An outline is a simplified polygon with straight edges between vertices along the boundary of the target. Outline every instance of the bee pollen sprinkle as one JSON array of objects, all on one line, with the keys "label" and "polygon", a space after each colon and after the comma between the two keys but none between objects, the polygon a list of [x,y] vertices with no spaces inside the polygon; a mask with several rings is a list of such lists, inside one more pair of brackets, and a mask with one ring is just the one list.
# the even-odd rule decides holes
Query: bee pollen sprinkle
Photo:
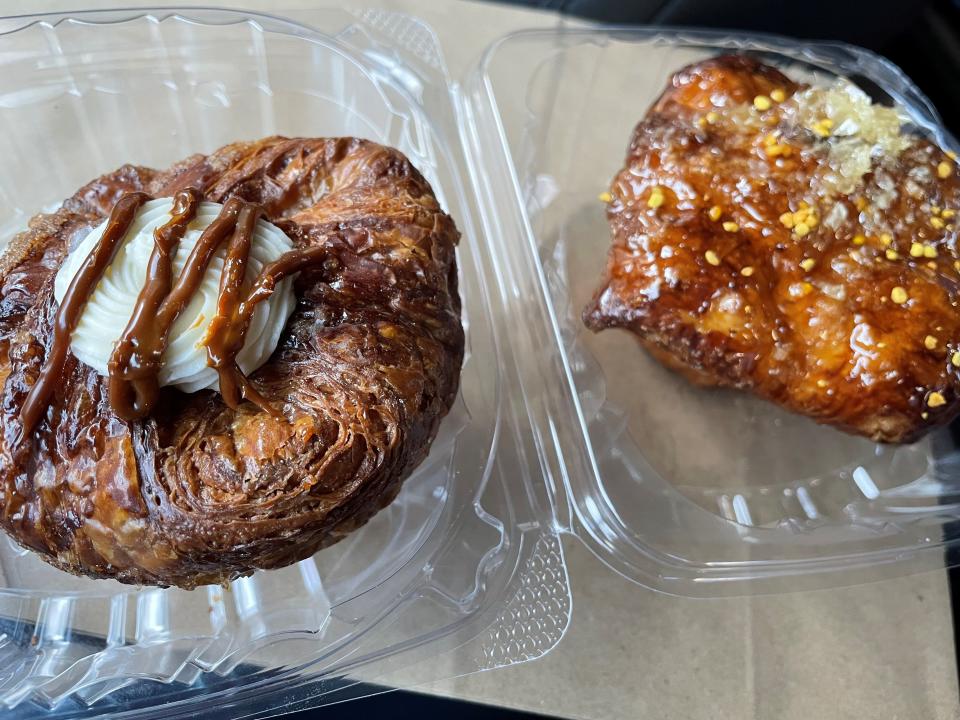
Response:
[{"label": "bee pollen sprinkle", "polygon": [[932,408],[939,407],[945,405],[946,401],[943,395],[939,391],[931,392],[927,398],[927,405]]}]

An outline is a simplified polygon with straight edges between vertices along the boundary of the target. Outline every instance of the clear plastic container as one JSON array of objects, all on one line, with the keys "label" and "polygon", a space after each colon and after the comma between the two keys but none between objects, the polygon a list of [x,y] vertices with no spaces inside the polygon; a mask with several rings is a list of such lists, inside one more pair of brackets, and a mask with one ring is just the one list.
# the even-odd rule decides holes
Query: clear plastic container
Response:
[{"label": "clear plastic container", "polygon": [[537,658],[562,639],[572,604],[558,535],[571,532],[614,569],[646,586],[689,597],[761,592],[864,581],[944,564],[944,550],[957,539],[957,457],[948,430],[910,447],[882,447],[818,426],[743,394],[693,389],[644,356],[624,333],[587,333],[578,316],[598,279],[610,238],[598,194],[621,165],[629,133],[676,68],[729,49],[761,53],[767,60],[815,81],[841,73],[902,108],[919,130],[952,147],[929,103],[889,63],[858,49],[747,36],[638,29],[549,30],[514,33],[493,45],[464,79],[450,80],[435,35],[416,19],[379,11],[311,10],[311,27],[261,15],[229,11],[156,9],[0,19],[0,237],[12,236],[37,210],[55,205],[92,177],[127,161],[156,166],[242,138],[270,135],[360,135],[401,148],[425,174],[464,234],[459,259],[468,347],[460,396],[430,453],[395,502],[343,542],[296,566],[193,592],[135,588],[67,576],[0,539],[0,706],[15,707],[18,717],[82,717],[111,712],[124,717],[183,717],[218,711],[237,718],[349,699],[354,677],[401,685]]},{"label": "clear plastic container", "polygon": [[468,349],[458,398],[426,460],[406,482],[399,497],[359,532],[296,566],[197,591],[142,589],[66,575],[0,536],[0,708],[17,706],[18,717],[40,716],[54,707],[58,719],[115,711],[131,718],[154,714],[161,703],[165,718],[233,707],[241,716],[255,699],[261,709],[308,698],[313,705],[350,695],[350,682],[334,680],[350,672],[378,682],[418,682],[417,659],[450,654],[443,671],[451,675],[536,657],[560,639],[570,608],[564,563],[543,488],[525,486],[513,473],[517,434],[504,417],[500,343],[487,278],[491,275],[463,162],[449,86],[436,40],[420,23],[401,16],[320,12],[323,33],[277,19],[223,11],[155,11],[79,13],[0,22],[0,222],[0,234],[9,237],[42,208],[55,206],[94,176],[127,162],[157,167],[236,140],[276,134],[316,136],[360,135],[398,148],[425,174],[464,235],[458,254]]},{"label": "clear plastic container", "polygon": [[948,428],[909,446],[883,446],[822,426],[742,392],[696,388],[646,355],[627,332],[591,333],[579,319],[600,278],[610,240],[603,204],[596,199],[620,168],[633,127],[662,91],[672,72],[691,62],[731,51],[754,53],[796,78],[826,84],[841,75],[859,84],[879,102],[897,104],[909,125],[948,148],[957,144],[944,130],[931,104],[895,66],[873,54],[847,45],[806,43],[771,37],[707,32],[615,29],[517,32],[493,44],[464,88],[463,105],[469,108],[472,157],[483,159],[474,172],[487,222],[486,237],[510,291],[503,297],[525,321],[524,332],[513,335],[508,352],[515,357],[536,446],[561,528],[579,536],[602,560],[631,579],[666,592],[690,596],[769,592],[875,580],[890,574],[943,566],[945,547],[955,540],[960,496],[960,456]]}]

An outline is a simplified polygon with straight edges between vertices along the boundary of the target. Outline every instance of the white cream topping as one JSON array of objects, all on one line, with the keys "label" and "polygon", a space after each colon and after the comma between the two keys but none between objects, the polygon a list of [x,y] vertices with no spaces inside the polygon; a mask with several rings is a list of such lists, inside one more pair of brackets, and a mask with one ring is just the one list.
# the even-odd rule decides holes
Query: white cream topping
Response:
[{"label": "white cream topping", "polygon": [[[104,376],[108,375],[108,361],[116,343],[129,321],[138,296],[145,282],[148,263],[154,246],[153,231],[169,221],[173,202],[171,197],[148,201],[141,207],[122,244],[87,303],[71,339],[71,351],[82,361]],[[209,323],[215,315],[220,278],[228,243],[224,242],[209,265],[198,289],[172,327],[158,378],[161,386],[174,386],[187,393],[207,389],[219,390],[218,373],[207,365],[205,341]],[[241,369],[247,375],[266,362],[274,350],[296,302],[291,277],[280,282],[272,295],[255,309],[243,348],[236,358]],[[263,267],[293,248],[289,238],[274,225],[261,218],[254,229],[246,277],[249,284]],[[179,244],[173,263],[173,282],[178,276],[202,232],[218,215],[222,205],[203,201]],[[105,221],[89,233],[81,243],[71,251],[56,276],[54,292],[57,301],[61,303],[71,281],[108,225]]]}]

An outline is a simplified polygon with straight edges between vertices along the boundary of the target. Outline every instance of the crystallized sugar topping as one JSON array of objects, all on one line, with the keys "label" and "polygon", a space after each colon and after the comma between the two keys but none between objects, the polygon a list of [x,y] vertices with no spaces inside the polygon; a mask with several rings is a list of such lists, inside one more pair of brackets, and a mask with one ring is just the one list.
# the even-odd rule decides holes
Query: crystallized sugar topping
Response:
[{"label": "crystallized sugar topping", "polygon": [[[825,88],[809,88],[796,94],[782,106],[783,118],[788,122],[807,129],[822,140],[828,154],[825,173],[822,178],[826,190],[839,194],[850,194],[860,185],[864,176],[871,171],[874,161],[880,159],[893,160],[913,143],[912,137],[901,133],[902,118],[897,110],[872,103],[867,94],[847,80],[838,80],[832,86]],[[877,196],[873,201],[880,207],[887,205],[889,201]]]}]

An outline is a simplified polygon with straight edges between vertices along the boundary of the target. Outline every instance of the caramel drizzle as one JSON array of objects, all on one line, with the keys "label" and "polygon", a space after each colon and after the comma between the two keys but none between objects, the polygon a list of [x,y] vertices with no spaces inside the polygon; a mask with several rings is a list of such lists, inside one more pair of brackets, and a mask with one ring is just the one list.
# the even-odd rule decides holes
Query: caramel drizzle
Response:
[{"label": "caramel drizzle", "polygon": [[69,285],[55,317],[52,343],[36,382],[29,391],[20,412],[21,430],[15,444],[19,445],[30,434],[42,415],[46,412],[50,395],[61,380],[61,375],[67,356],[70,339],[88,299],[112,260],[141,206],[149,199],[144,193],[129,193],[120,198],[112,210],[104,232]]},{"label": "caramel drizzle", "polygon": [[220,391],[226,405],[236,409],[242,399],[249,399],[266,411],[276,414],[274,409],[253,387],[236,362],[237,356],[242,349],[256,306],[270,297],[283,279],[309,267],[323,263],[327,256],[326,248],[315,246],[286,252],[262,269],[245,298],[241,301],[239,292],[224,292],[239,286],[224,284],[227,278],[226,265],[222,274],[217,316],[212,320],[208,330],[207,353],[207,364],[218,371]]},{"label": "caramel drizzle", "polygon": [[190,188],[175,194],[170,220],[154,231],[154,246],[148,264],[145,284],[140,292],[128,323],[115,346],[108,363],[110,403],[119,416],[130,419],[144,417],[155,403],[159,394],[158,376],[167,339],[174,317],[161,316],[161,309],[170,292],[172,283],[172,265],[178,246],[195,215],[201,200],[199,192]]},{"label": "caramel drizzle", "polygon": [[[250,400],[274,416],[280,413],[254,388],[237,364],[256,307],[271,296],[282,279],[322,262],[327,258],[326,248],[311,247],[289,251],[263,267],[245,295],[244,282],[255,227],[263,212],[263,207],[233,197],[225,203],[216,219],[202,232],[174,285],[172,278],[172,259],[203,198],[199,190],[188,188],[175,194],[170,220],[154,231],[154,247],[148,264],[146,276],[129,321],[114,348],[108,364],[110,404],[119,417],[131,422],[148,416],[159,398],[159,374],[172,326],[199,287],[209,265],[223,242],[229,238],[217,299],[217,311],[206,332],[207,365],[217,370],[221,394],[226,405],[236,410],[243,400]],[[142,193],[129,193],[116,202],[103,234],[72,281],[57,312],[52,343],[36,383],[28,393],[20,413],[21,431],[17,444],[31,433],[45,412],[64,365],[72,336],[86,303],[136,218],[137,209],[150,198]]]}]

